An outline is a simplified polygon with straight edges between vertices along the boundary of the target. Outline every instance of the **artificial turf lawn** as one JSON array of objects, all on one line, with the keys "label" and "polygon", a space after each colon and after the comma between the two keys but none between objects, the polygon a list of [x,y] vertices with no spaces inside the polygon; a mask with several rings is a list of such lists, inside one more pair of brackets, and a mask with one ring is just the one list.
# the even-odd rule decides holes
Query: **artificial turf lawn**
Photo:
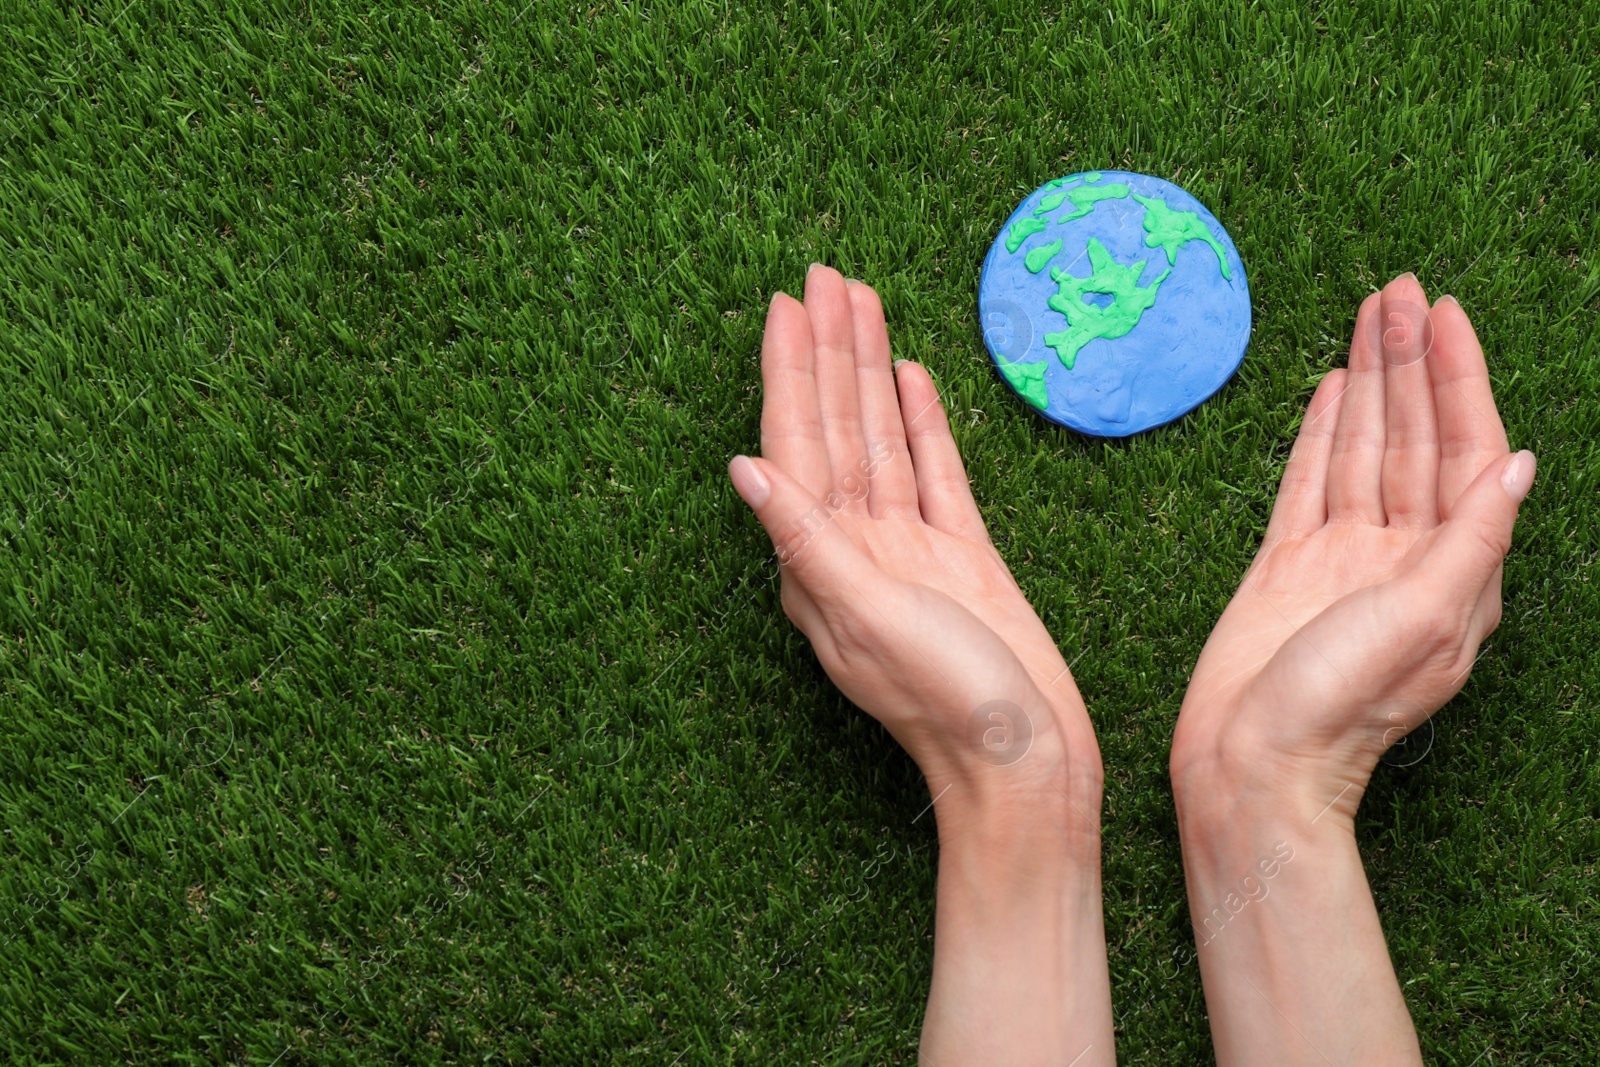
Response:
[{"label": "artificial turf lawn", "polygon": [[[724,478],[726,458],[758,441],[758,345],[767,298],[819,259],[880,287],[897,351],[936,374],[994,538],[1072,663],[1105,751],[1105,898],[1121,1059],[1134,1064],[1208,1063],[1210,1047],[1184,894],[1165,755],[1187,672],[1255,547],[1302,408],[1320,374],[1340,364],[1357,302],[1393,274],[1414,269],[1432,295],[1454,292],[1477,322],[1511,440],[1542,464],[1505,570],[1506,619],[1419,764],[1378,772],[1359,829],[1399,974],[1430,1060],[1444,1064],[1594,1064],[1600,1051],[1596,522],[1597,71],[1596,12],[1562,4],[1095,4],[1042,15],[1037,5],[925,3],[782,7],[526,3],[188,5],[117,1],[10,6],[0,28],[0,754],[0,1058],[17,1063],[913,1063],[931,949],[935,844],[919,775],[886,734],[837,696],[779,610],[767,544]],[[1055,175],[1113,166],[1174,179],[1212,208],[1240,246],[1254,295],[1255,337],[1238,377],[1190,417],[1130,441],[1094,441],[1043,424],[995,376],[974,321],[977,269],[1001,222],[1026,193]]]}]

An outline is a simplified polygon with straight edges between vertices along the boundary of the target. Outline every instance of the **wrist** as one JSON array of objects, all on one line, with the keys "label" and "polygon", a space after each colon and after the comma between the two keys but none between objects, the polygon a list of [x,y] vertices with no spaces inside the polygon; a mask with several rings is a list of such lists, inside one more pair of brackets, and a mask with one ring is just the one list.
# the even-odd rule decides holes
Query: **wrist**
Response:
[{"label": "wrist", "polygon": [[1179,831],[1186,852],[1195,846],[1227,851],[1235,846],[1258,851],[1262,839],[1289,830],[1323,839],[1333,836],[1354,838],[1354,817],[1367,782],[1326,766],[1285,759],[1275,753],[1264,753],[1254,758],[1244,753],[1234,753],[1214,760],[1192,761],[1172,767],[1172,776]]},{"label": "wrist", "polygon": [[961,726],[924,737],[900,737],[928,783],[929,808],[938,823],[942,849],[984,841],[1037,840],[1040,836],[1098,850],[1103,773],[1093,729],[1081,701],[1071,705],[1030,688],[1015,694],[1017,701],[989,701],[970,712],[924,713],[924,723],[957,720]]},{"label": "wrist", "polygon": [[942,858],[956,858],[987,868],[999,876],[1009,871],[1026,877],[1041,871],[1059,870],[1063,865],[1099,867],[1101,790],[1098,780],[1091,781],[1057,770],[1046,772],[1041,765],[1038,773],[1002,777],[985,773],[937,787],[929,780]]},{"label": "wrist", "polygon": [[1173,777],[1189,909],[1219,1063],[1323,1062],[1310,1051],[1336,1053],[1339,1062],[1420,1064],[1413,1030],[1389,957],[1357,845],[1353,817],[1366,779],[1353,780],[1347,768],[1229,742],[1199,750],[1191,741],[1173,751]]},{"label": "wrist", "polygon": [[1376,762],[1376,754],[1340,751],[1339,745],[1328,745],[1328,751],[1313,751],[1318,745],[1287,746],[1259,727],[1261,719],[1238,707],[1209,715],[1209,720],[1224,724],[1204,737],[1177,731],[1169,764],[1181,834],[1187,836],[1213,834],[1221,827],[1280,822],[1352,831],[1355,813]]},{"label": "wrist", "polygon": [[1358,791],[1351,787],[1341,797],[1337,786],[1331,792],[1302,783],[1286,783],[1254,777],[1221,779],[1211,776],[1191,775],[1186,789],[1174,790],[1179,832],[1186,870],[1191,879],[1236,881],[1256,873],[1253,868],[1286,850],[1301,854],[1341,852],[1355,845],[1353,814]]},{"label": "wrist", "polygon": [[1102,912],[1098,792],[1073,801],[1064,787],[1031,790],[988,790],[955,803],[954,788],[938,803],[940,840],[934,973],[922,1043],[924,1058],[935,1063],[982,1063],[1114,1065],[1113,1032]]},{"label": "wrist", "polygon": [[1258,791],[1253,787],[1190,792],[1180,806],[1180,833],[1190,915],[1219,1064],[1322,1063],[1327,1052],[1333,1061],[1368,1064],[1417,1063],[1416,1040],[1390,960],[1351,824],[1305,789]]},{"label": "wrist", "polygon": [[1026,708],[1001,702],[973,713],[961,749],[917,760],[924,771],[943,849],[974,848],[990,850],[1064,848],[1076,855],[1099,855],[1103,770],[1098,749],[1081,702],[1074,708],[1057,706],[1036,694]]}]

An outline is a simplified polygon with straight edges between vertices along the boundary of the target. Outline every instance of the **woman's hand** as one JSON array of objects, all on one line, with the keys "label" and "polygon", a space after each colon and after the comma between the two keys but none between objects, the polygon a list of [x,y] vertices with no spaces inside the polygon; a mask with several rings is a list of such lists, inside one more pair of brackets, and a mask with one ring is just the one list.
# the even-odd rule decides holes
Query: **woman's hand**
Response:
[{"label": "woman's hand", "polygon": [[782,602],[788,616],[809,637],[827,674],[852,701],[883,723],[916,761],[928,779],[941,843],[933,983],[922,1036],[921,1060],[934,1066],[982,1063],[1099,1066],[1115,1064],[1100,888],[1099,825],[1102,771],[1094,734],[1065,662],[989,540],[932,380],[917,364],[892,365],[882,307],[872,289],[815,265],[808,274],[804,304],[778,293],[770,307],[763,349],[762,459],[735,457],[729,475],[773,539],[781,566]]},{"label": "woman's hand", "polygon": [[781,293],[771,303],[763,348],[762,459],[736,457],[729,469],[735,486],[771,535],[781,564],[782,602],[788,617],[809,637],[827,674],[853,702],[882,722],[920,765],[936,793],[952,782],[971,798],[1024,783],[1031,797],[1042,787],[1068,791],[1075,803],[1099,802],[1100,761],[1091,724],[1063,658],[987,536],[935,386],[923,367],[903,361],[893,368],[881,304],[872,289],[823,266],[808,273],[804,305]]},{"label": "woman's hand", "polygon": [[1509,455],[1481,350],[1465,313],[1449,296],[1429,308],[1416,279],[1407,274],[1365,301],[1358,316],[1347,370],[1330,372],[1314,395],[1288,466],[1262,548],[1200,657],[1179,717],[1171,762],[1191,911],[1218,1062],[1222,1066],[1343,1063],[1418,1065],[1421,1051],[1386,946],[1354,836],[1354,812],[1383,750],[1454,696],[1500,615],[1501,566],[1518,508],[1534,478],[1532,454]]},{"label": "woman's hand", "polygon": [[1501,567],[1518,509],[1534,478],[1533,454],[1509,455],[1480,346],[1461,305],[1447,296],[1430,310],[1417,279],[1407,274],[1364,301],[1357,319],[1348,370],[1330,371],[1314,395],[1288,465],[1263,546],[1200,656],[1177,726],[1172,757],[1174,782],[1220,770],[1290,782],[1350,817],[1382,752],[1459,692],[1482,642],[1500,620]]}]

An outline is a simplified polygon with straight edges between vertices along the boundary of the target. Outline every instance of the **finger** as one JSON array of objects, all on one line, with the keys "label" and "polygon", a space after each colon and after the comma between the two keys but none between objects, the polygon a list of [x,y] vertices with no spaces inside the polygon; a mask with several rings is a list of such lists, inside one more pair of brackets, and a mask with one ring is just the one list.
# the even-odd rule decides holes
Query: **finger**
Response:
[{"label": "finger", "polygon": [[885,579],[840,525],[836,512],[772,462],[739,455],[730,462],[729,475],[736,489],[768,533],[785,574],[801,585],[807,595],[821,606],[851,596],[870,596]]},{"label": "finger", "polygon": [[1520,504],[1532,486],[1536,465],[1533,453],[1525,451],[1492,464],[1460,495],[1451,518],[1439,527],[1437,538],[1420,559],[1412,573],[1419,589],[1435,594],[1443,593],[1458,601],[1456,610],[1475,613],[1485,588],[1496,575],[1511,544],[1512,530]]},{"label": "finger", "polygon": [[857,389],[853,311],[843,278],[838,271],[814,263],[806,276],[805,305],[811,324],[815,358],[815,373],[824,440],[827,446],[832,487],[844,494],[844,510],[862,514],[867,513],[866,448],[862,431]]},{"label": "finger", "polygon": [[1336,369],[1326,374],[1314,393],[1287,463],[1266,535],[1267,543],[1303,537],[1322,527],[1327,520],[1327,480],[1332,443],[1347,385],[1347,371]]},{"label": "finger", "polygon": [[1384,371],[1378,340],[1380,294],[1373,294],[1364,301],[1358,313],[1348,363],[1347,386],[1331,448],[1327,486],[1328,521],[1353,522],[1383,525],[1386,521],[1382,498],[1381,479],[1385,439]]},{"label": "finger", "polygon": [[1509,452],[1507,437],[1494,400],[1484,355],[1469,319],[1454,297],[1444,296],[1434,306],[1430,314],[1434,346],[1427,361],[1438,422],[1440,462],[1437,508],[1441,518],[1448,518],[1458,497],[1488,465]]},{"label": "finger", "polygon": [[987,541],[988,534],[977,507],[937,389],[927,371],[918,364],[902,360],[896,368],[900,407],[916,481],[919,510],[928,524],[947,533],[977,541]]},{"label": "finger", "polygon": [[1438,484],[1439,448],[1432,389],[1427,362],[1432,339],[1426,295],[1414,275],[1408,273],[1390,282],[1380,294],[1380,342],[1384,373],[1385,419],[1385,445],[1381,478],[1381,492],[1386,519],[1390,526],[1429,529],[1438,524]]},{"label": "finger", "polygon": [[891,351],[881,302],[872,287],[850,279],[846,284],[853,311],[857,387],[868,460],[869,510],[874,517],[918,517],[915,474],[910,460],[891,361]]},{"label": "finger", "polygon": [[831,486],[827,452],[812,364],[813,358],[810,322],[802,303],[780,292],[775,294],[769,308],[764,337],[762,358],[763,404],[760,452],[814,494],[823,496]]}]

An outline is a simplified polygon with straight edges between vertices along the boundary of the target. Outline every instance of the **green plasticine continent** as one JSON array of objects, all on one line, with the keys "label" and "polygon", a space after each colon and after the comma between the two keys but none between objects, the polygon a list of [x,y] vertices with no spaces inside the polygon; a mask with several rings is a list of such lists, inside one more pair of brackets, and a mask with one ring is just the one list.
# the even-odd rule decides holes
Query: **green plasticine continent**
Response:
[{"label": "green plasticine continent", "polygon": [[1044,378],[1048,364],[1043,361],[1027,363],[1014,363],[998,359],[996,361],[1002,373],[1014,389],[1029,403],[1041,411],[1048,407],[1048,399]]},{"label": "green plasticine continent", "polygon": [[1043,270],[1050,260],[1061,250],[1063,242],[1060,238],[1052,243],[1035,248],[1029,251],[1025,258],[1025,267],[1031,273],[1036,274]]},{"label": "green plasticine continent", "polygon": [[1028,218],[1020,220],[1011,227],[1006,242],[1006,248],[1009,253],[1015,254],[1027,237],[1046,229],[1046,222],[1038,218]]},{"label": "green plasticine continent", "polygon": [[[1126,198],[1130,195],[1129,187],[1121,184],[1101,185],[1086,184],[1054,192],[1071,179],[1059,178],[1045,184],[1046,194],[1031,217],[1019,220],[1010,227],[1005,243],[1008,253],[1016,254],[1028,237],[1045,230],[1048,222],[1043,217],[1070,199],[1074,209],[1056,221],[1062,224],[1091,214],[1095,204],[1103,200]],[[1024,261],[1030,273],[1039,273],[1060,249],[1062,243],[1058,240],[1054,244],[1031,250]],[[1086,183],[1100,182],[1104,176],[1098,172],[1092,172],[1082,176]]]},{"label": "green plasticine continent", "polygon": [[1161,200],[1134,194],[1133,198],[1146,208],[1142,226],[1146,232],[1145,243],[1148,247],[1164,249],[1170,268],[1175,266],[1177,251],[1187,242],[1197,240],[1206,242],[1216,254],[1222,276],[1226,280],[1232,277],[1223,248],[1197,213],[1174,210]]},{"label": "green plasticine continent", "polygon": [[[1087,243],[1092,273],[1088,278],[1080,278],[1060,269],[1051,270],[1051,279],[1059,285],[1058,293],[1047,301],[1048,306],[1066,317],[1070,328],[1043,336],[1044,345],[1054,348],[1063,365],[1070,371],[1082,346],[1096,339],[1114,339],[1124,336],[1137,326],[1144,312],[1153,305],[1161,285],[1171,273],[1171,265],[1150,286],[1142,288],[1136,284],[1145,266],[1145,260],[1126,266],[1117,264],[1099,240],[1091,238]],[[1103,308],[1083,302],[1087,294],[1111,295],[1114,300]]]},{"label": "green plasticine continent", "polygon": [[1074,210],[1054,221],[1066,222],[1087,216],[1098,201],[1125,198],[1130,195],[1130,187],[1122,184],[1104,185],[1082,185],[1050,194],[1042,198],[1033,215],[1039,217],[1049,213],[1070,199]]}]

